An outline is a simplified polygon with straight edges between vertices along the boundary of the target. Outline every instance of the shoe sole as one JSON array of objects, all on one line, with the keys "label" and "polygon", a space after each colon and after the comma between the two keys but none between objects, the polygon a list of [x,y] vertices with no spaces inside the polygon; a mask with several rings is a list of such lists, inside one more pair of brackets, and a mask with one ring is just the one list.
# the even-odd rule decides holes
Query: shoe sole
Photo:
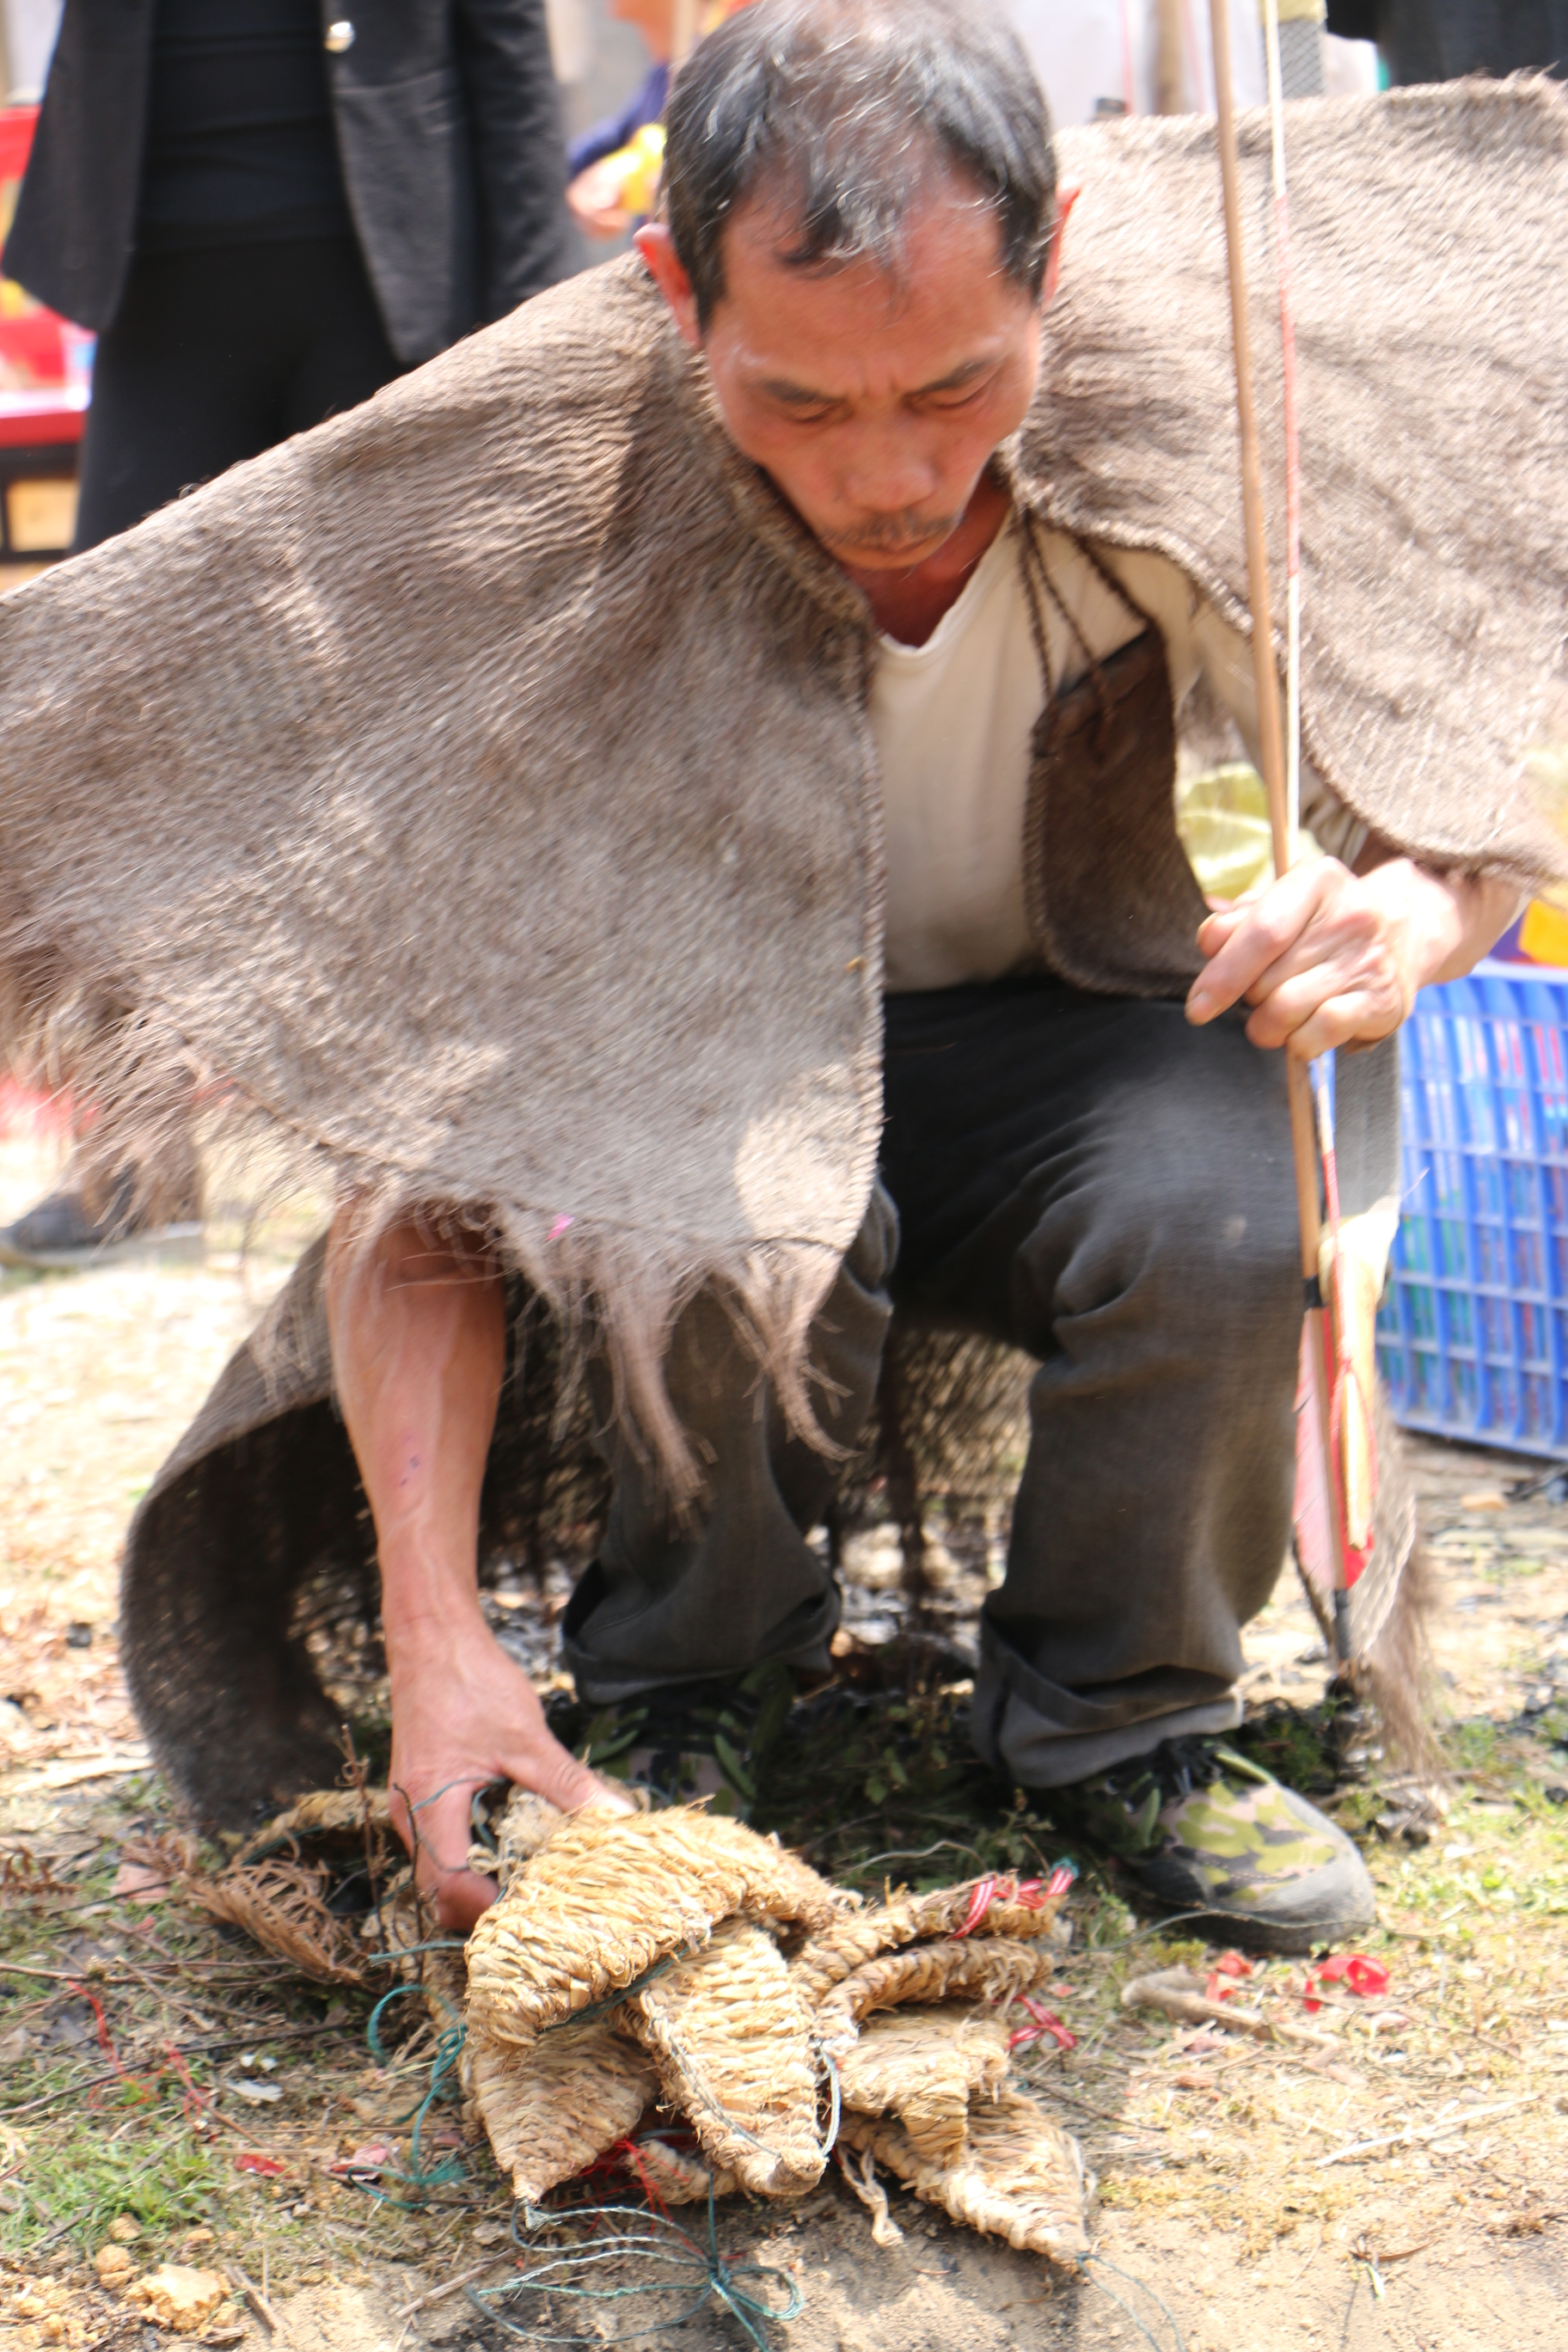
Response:
[{"label": "shoe sole", "polygon": [[0,1237],[0,1265],[17,1270],[46,1271],[84,1271],[108,1267],[141,1258],[160,1258],[176,1264],[198,1262],[205,1255],[205,1228],[198,1223],[174,1224],[152,1233],[129,1235],[121,1240],[69,1249],[26,1250]]},{"label": "shoe sole", "polygon": [[1242,1949],[1279,1957],[1307,1957],[1318,1947],[1342,1944],[1347,1938],[1366,1934],[1377,1926],[1375,1912],[1368,1916],[1275,1920],[1256,1913],[1208,1909],[1201,1911],[1177,1911],[1161,1915],[1173,1925],[1180,1924],[1183,1935],[1211,1944],[1227,1944]]}]

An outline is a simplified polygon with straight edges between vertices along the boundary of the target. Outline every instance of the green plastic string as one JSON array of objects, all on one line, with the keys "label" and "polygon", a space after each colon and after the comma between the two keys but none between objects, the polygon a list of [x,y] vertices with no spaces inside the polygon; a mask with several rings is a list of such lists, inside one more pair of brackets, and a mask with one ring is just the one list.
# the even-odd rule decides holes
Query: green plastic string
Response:
[{"label": "green plastic string", "polygon": [[609,1996],[568,2013],[539,2030],[538,2039],[542,2040],[551,2034],[594,2021],[623,2005],[646,1987],[670,1970],[682,1955],[678,1952],[665,1956]]},{"label": "green plastic string", "polygon": [[[770,2321],[786,2325],[799,2315],[805,2301],[798,2288],[768,2264],[728,2264],[718,2249],[712,2184],[709,2184],[707,2247],[667,2217],[629,2204],[591,2208],[595,2221],[624,2218],[638,2225],[563,2248],[496,2286],[465,2289],[469,2303],[512,2336],[534,2344],[581,2344],[583,2330],[556,2335],[510,2319],[500,2305],[525,2291],[593,2304],[613,2304],[637,2297],[679,2294],[688,2297],[683,2308],[672,2318],[651,2323],[642,2320],[624,2333],[598,2338],[606,2347],[683,2327],[712,2299],[732,2315],[757,2352],[771,2352],[763,2326]],[[601,2282],[595,2274],[630,2259],[649,2272],[663,2266],[674,2273],[666,2281],[650,2276],[630,2284]],[[783,2305],[747,2291],[742,2280],[775,2281],[787,2290]],[[528,2229],[555,2223],[558,2217],[531,2210],[525,2217]]]},{"label": "green plastic string", "polygon": [[[422,2130],[430,2108],[438,2102],[454,2102],[462,2096],[456,2072],[466,2037],[466,2028],[449,2002],[433,1989],[409,1982],[393,1988],[377,2000],[367,2023],[367,2042],[377,2064],[385,2067],[390,2061],[380,2034],[381,2017],[393,2002],[410,1995],[437,1999],[452,2022],[438,2038],[433,2056],[427,2087],[414,2105],[386,2126],[396,2130],[411,2121],[410,2169],[378,2165],[375,2179],[347,2174],[352,2184],[382,2202],[410,2209],[429,2203],[431,2191],[468,2181],[467,2168],[459,2159],[447,2158],[427,2166],[422,2159],[420,2143]],[[413,2197],[396,2197],[378,2185],[382,2179],[391,2179],[415,2190]],[[446,2200],[459,2204],[467,2200]]]},{"label": "green plastic string", "polygon": [[1098,2254],[1089,2254],[1080,2258],[1079,2269],[1086,2280],[1117,2305],[1154,2352],[1165,2352],[1165,2348],[1130,2303],[1101,2279],[1089,2275],[1090,2269],[1110,2271],[1154,2303],[1169,2326],[1174,2352],[1185,2352],[1184,2339],[1175,2318],[1156,2291],[1145,2282]]}]

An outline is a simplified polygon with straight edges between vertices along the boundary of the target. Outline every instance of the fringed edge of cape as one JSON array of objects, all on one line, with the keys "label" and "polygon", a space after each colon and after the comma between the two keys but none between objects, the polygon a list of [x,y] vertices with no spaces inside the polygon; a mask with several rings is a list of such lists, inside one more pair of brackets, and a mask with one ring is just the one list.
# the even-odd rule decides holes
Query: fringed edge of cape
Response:
[{"label": "fringed edge of cape", "polygon": [[[492,1253],[503,1270],[520,1274],[559,1322],[563,1370],[559,1419],[566,1419],[590,1357],[602,1355],[611,1378],[615,1418],[641,1458],[656,1469],[676,1510],[684,1512],[702,1492],[706,1472],[672,1405],[663,1370],[673,1324],[701,1290],[714,1291],[796,1436],[829,1459],[846,1458],[815,1405],[808,1339],[814,1318],[837,1274],[842,1254],[828,1244],[792,1237],[722,1244],[574,1218],[522,1202],[458,1198],[428,1172],[391,1166],[334,1150],[211,1068],[153,1008],[135,1005],[113,976],[89,972],[41,931],[15,892],[0,884],[0,1053],[23,1085],[68,1098],[86,1114],[74,1129],[73,1179],[106,1193],[127,1171],[134,1172],[127,1207],[157,1220],[174,1207],[164,1170],[188,1167],[193,1138],[239,1160],[264,1138],[270,1164],[247,1201],[250,1225],[301,1187],[332,1189],[339,1204],[331,1247],[336,1269],[369,1259],[392,1226],[410,1222]],[[270,1331],[259,1369],[284,1391],[290,1337],[279,1325]]]}]

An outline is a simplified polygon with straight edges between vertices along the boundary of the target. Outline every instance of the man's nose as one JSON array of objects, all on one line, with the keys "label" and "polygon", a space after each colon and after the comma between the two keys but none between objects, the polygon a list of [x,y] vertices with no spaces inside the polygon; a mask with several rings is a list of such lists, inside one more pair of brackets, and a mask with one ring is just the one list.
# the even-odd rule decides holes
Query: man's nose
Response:
[{"label": "man's nose", "polygon": [[941,473],[918,433],[909,428],[882,425],[875,433],[868,433],[850,450],[843,478],[843,488],[847,500],[866,513],[893,516],[921,506],[940,488]]}]

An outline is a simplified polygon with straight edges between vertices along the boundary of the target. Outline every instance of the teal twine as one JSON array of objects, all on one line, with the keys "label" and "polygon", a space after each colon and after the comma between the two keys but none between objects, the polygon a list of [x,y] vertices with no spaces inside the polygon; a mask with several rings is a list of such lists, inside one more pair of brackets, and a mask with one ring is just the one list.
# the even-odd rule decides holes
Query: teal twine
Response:
[{"label": "teal twine", "polygon": [[374,1952],[366,1955],[367,1964],[375,1965],[388,1964],[414,1955],[435,1950],[467,1950],[466,1943],[461,1939],[447,1937],[433,1939],[408,1946],[395,1945],[382,1952]]},{"label": "teal twine", "polygon": [[1097,2269],[1108,2270],[1146,2296],[1156,2305],[1170,2328],[1174,2352],[1185,2352],[1184,2339],[1175,2318],[1156,2291],[1142,2279],[1110,2263],[1102,2255],[1090,2253],[1080,2257],[1079,2267],[1087,2281],[1118,2305],[1154,2352],[1165,2352],[1165,2348],[1132,2306],[1101,2279],[1088,2276],[1091,2263]]},{"label": "teal twine", "polygon": [[[713,2298],[734,2316],[757,2352],[771,2352],[761,2325],[769,2321],[789,2324],[805,2307],[800,2290],[768,2264],[727,2264],[718,2248],[712,2189],[709,2184],[707,2247],[668,2218],[640,2207],[613,2204],[591,2208],[594,2220],[626,2216],[641,2226],[566,2247],[496,2286],[465,2290],[470,2304],[516,2338],[537,2344],[581,2344],[582,2331],[558,2336],[510,2319],[498,2305],[525,2291],[609,2305],[637,2296],[686,2294],[689,2298],[677,2316],[597,2339],[606,2347],[683,2327]],[[628,2284],[597,2284],[588,2274],[627,2260],[649,2266],[665,2265],[679,2273],[666,2281],[651,2277]],[[787,2299],[782,2307],[748,2292],[740,2283],[743,2279],[767,2279],[787,2284]],[[558,2217],[530,2210],[526,2221],[531,2229]]]},{"label": "teal twine", "polygon": [[646,1987],[672,1969],[681,1954],[678,1952],[662,1958],[610,1996],[574,2011],[542,2028],[537,2038],[542,2040],[550,2034],[595,2021],[620,2007]]},{"label": "teal twine", "polygon": [[[457,2158],[446,2158],[427,2167],[421,2158],[421,2131],[431,2106],[440,2101],[455,2101],[462,2095],[455,2073],[467,2034],[464,2024],[444,1995],[433,1994],[452,2022],[437,2040],[426,2090],[405,2114],[393,2120],[388,2128],[396,2129],[412,2121],[409,2170],[379,2166],[376,2179],[349,2175],[352,2183],[380,2201],[410,2210],[430,2202],[429,2191],[468,2180],[466,2167]],[[393,1988],[375,2003],[367,2024],[367,2042],[377,2064],[386,2066],[389,2057],[381,2040],[380,2022],[384,2011],[395,2001],[411,1994],[432,1998],[433,1989],[408,1982]],[[387,2178],[414,2189],[414,2197],[395,2197],[378,2186],[379,2178]]]}]

